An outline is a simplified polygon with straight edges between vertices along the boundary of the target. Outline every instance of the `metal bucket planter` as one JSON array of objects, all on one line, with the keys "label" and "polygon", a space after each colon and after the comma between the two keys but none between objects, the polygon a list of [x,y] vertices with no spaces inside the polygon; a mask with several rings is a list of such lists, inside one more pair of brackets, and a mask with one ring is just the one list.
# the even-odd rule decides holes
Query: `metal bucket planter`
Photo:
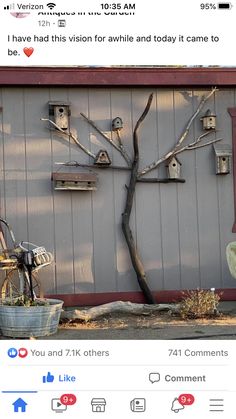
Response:
[{"label": "metal bucket planter", "polygon": [[56,333],[58,326],[62,309],[63,301],[55,299],[44,299],[46,305],[30,306],[31,307],[22,306],[0,305],[0,328],[3,335],[6,336],[15,338],[36,337],[47,336]]}]

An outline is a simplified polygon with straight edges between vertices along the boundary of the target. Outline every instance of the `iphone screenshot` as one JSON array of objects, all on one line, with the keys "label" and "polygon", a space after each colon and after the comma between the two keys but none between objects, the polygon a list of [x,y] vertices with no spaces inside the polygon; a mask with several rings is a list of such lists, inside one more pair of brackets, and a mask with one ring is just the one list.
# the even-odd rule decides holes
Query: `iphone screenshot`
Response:
[{"label": "iphone screenshot", "polygon": [[147,0],[119,1],[84,0],[24,1],[0,0],[0,357],[0,417],[12,419],[44,418],[133,419],[182,419],[231,419],[235,410],[236,338],[236,72],[235,41],[236,2],[191,0]]}]

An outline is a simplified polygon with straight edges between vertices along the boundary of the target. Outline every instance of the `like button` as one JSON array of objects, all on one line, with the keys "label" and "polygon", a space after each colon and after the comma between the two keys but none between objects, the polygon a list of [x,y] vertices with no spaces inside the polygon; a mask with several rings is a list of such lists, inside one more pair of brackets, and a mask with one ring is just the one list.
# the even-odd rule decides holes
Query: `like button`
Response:
[{"label": "like button", "polygon": [[42,379],[43,383],[50,383],[54,381],[54,376],[49,372],[48,371],[47,375],[43,376]]}]

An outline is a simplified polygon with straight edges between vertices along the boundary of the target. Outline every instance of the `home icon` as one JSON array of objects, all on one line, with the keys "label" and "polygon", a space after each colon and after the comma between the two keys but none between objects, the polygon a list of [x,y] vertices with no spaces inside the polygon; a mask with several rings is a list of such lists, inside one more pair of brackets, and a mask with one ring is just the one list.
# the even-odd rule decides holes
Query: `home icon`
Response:
[{"label": "home icon", "polygon": [[91,401],[92,408],[92,412],[105,412],[106,400],[103,398],[93,398]]},{"label": "home icon", "polygon": [[27,404],[22,398],[18,398],[14,403],[11,404],[14,406],[14,412],[26,412],[26,408]]}]

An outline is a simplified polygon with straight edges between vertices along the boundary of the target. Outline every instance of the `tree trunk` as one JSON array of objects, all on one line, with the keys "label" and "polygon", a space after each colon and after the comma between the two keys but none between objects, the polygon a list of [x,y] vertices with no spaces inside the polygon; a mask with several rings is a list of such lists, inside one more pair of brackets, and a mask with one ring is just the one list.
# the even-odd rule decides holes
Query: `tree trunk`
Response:
[{"label": "tree trunk", "polygon": [[131,229],[129,223],[132,209],[135,190],[136,184],[138,179],[139,159],[138,134],[137,136],[138,129],[140,125],[147,115],[151,105],[153,96],[152,93],[149,97],[148,102],[143,113],[139,119],[135,127],[133,137],[134,158],[133,159],[130,177],[130,181],[127,190],[126,202],[124,211],[122,215],[122,230],[126,240],[128,247],[133,267],[136,273],[137,279],[140,287],[146,299],[148,304],[155,304],[155,299],[147,283],[147,279],[145,271],[137,250]]}]

